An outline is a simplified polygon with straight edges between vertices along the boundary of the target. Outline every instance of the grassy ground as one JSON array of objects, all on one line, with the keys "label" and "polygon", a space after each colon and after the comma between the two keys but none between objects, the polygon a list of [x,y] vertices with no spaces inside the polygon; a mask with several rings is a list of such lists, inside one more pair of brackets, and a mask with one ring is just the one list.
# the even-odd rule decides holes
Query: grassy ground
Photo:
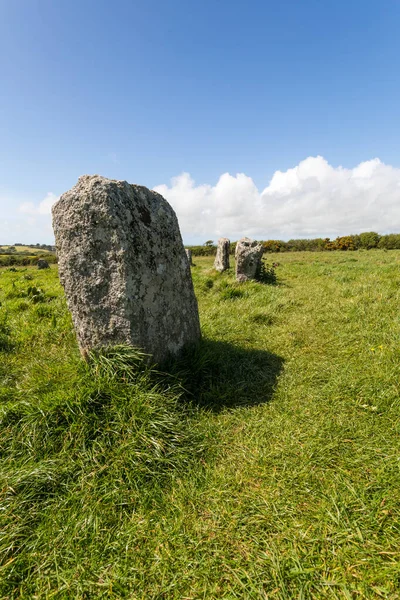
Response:
[{"label": "grassy ground", "polygon": [[278,285],[235,284],[232,273],[218,275],[212,271],[212,259],[197,257],[192,271],[199,302],[204,340],[198,349],[170,368],[170,376],[135,367],[137,358],[123,351],[85,365],[80,361],[56,270],[20,269],[16,272],[0,270],[0,510],[0,598],[38,598],[229,599],[400,598],[400,347],[400,251],[349,253],[296,253],[279,256]]}]

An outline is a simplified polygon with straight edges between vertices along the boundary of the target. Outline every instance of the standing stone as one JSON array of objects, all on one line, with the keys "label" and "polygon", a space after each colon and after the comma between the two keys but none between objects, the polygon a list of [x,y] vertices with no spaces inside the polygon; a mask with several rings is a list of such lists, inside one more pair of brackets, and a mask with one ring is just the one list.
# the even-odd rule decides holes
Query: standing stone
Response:
[{"label": "standing stone", "polygon": [[191,249],[187,249],[187,247],[185,250],[187,258],[190,267],[191,266],[193,265],[192,255],[192,253]]},{"label": "standing stone", "polygon": [[264,251],[262,244],[259,244],[254,240],[244,237],[237,242],[235,253],[236,267],[236,277],[237,281],[242,282],[246,281],[250,279],[255,279],[258,271],[261,265],[261,259]]},{"label": "standing stone", "polygon": [[37,267],[40,271],[42,269],[46,269],[50,268],[49,263],[44,259],[39,259],[37,263]]},{"label": "standing stone", "polygon": [[229,269],[230,265],[229,260],[230,240],[226,238],[221,238],[218,240],[216,257],[214,263],[214,268],[221,273],[228,269]]},{"label": "standing stone", "polygon": [[81,177],[72,189],[63,194],[52,210],[60,277],[72,316],[81,352],[85,357],[90,350],[125,343],[142,349],[159,363],[171,355],[175,355],[185,346],[196,342],[200,337],[199,315],[188,262],[185,253],[176,216],[172,208],[162,196],[142,186],[107,179],[97,175]]}]

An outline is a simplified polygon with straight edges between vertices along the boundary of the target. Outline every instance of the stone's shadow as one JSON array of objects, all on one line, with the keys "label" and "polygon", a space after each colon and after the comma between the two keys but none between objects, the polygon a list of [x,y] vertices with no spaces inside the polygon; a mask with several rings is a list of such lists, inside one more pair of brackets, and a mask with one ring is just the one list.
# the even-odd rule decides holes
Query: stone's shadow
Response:
[{"label": "stone's shadow", "polygon": [[179,380],[187,392],[186,400],[195,406],[216,412],[229,408],[258,405],[270,401],[273,396],[284,362],[283,358],[267,351],[242,348],[230,343],[203,339],[197,346],[185,352],[179,359],[169,366],[168,371]]}]

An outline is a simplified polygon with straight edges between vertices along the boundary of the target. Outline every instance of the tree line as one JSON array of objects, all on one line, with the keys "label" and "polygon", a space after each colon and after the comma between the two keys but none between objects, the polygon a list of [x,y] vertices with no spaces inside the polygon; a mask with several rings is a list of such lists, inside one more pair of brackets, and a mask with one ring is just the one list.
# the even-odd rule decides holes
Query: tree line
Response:
[{"label": "tree line", "polygon": [[[363,233],[337,237],[334,241],[329,238],[297,239],[291,239],[287,241],[279,240],[258,240],[263,244],[265,252],[275,253],[280,252],[311,251],[327,251],[340,250],[344,251],[367,250],[377,248],[390,250],[391,249],[400,249],[400,234],[393,233],[389,234],[381,235],[375,232],[363,232]],[[211,256],[215,254],[216,250],[216,246],[212,240],[207,240],[203,245],[191,246],[187,246],[191,249],[193,256]],[[230,243],[230,253],[234,254],[236,246],[236,242]]]},{"label": "tree line", "polygon": [[30,255],[24,255],[12,254],[4,255],[0,253],[0,267],[13,266],[23,266],[36,265],[39,259],[45,259],[49,263],[53,264],[57,263],[57,258],[54,254]]}]

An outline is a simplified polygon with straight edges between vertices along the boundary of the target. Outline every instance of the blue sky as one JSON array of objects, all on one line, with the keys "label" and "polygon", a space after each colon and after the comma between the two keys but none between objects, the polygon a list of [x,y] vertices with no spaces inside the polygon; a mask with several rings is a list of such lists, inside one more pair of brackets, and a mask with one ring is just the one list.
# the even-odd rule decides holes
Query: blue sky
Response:
[{"label": "blue sky", "polygon": [[[399,107],[400,3],[393,1],[231,1],[151,0],[147,2],[90,0],[0,0],[0,206],[3,224],[0,228],[0,243],[52,241],[48,207],[57,196],[74,185],[80,174],[96,173],[162,190],[176,210],[186,242],[227,234],[249,233],[262,237],[346,233],[375,225],[375,229],[400,228],[400,217],[395,201],[400,183]],[[345,181],[359,177],[356,167],[365,162],[369,181],[350,189]],[[330,216],[307,227],[304,221],[315,216],[318,206]],[[347,220],[338,214],[357,196]],[[285,181],[276,188],[276,172],[283,173]],[[258,229],[251,220],[254,209],[261,224]],[[374,190],[367,200],[359,190]],[[236,174],[245,174],[247,184],[237,178]],[[234,180],[220,180],[228,172]]]}]

